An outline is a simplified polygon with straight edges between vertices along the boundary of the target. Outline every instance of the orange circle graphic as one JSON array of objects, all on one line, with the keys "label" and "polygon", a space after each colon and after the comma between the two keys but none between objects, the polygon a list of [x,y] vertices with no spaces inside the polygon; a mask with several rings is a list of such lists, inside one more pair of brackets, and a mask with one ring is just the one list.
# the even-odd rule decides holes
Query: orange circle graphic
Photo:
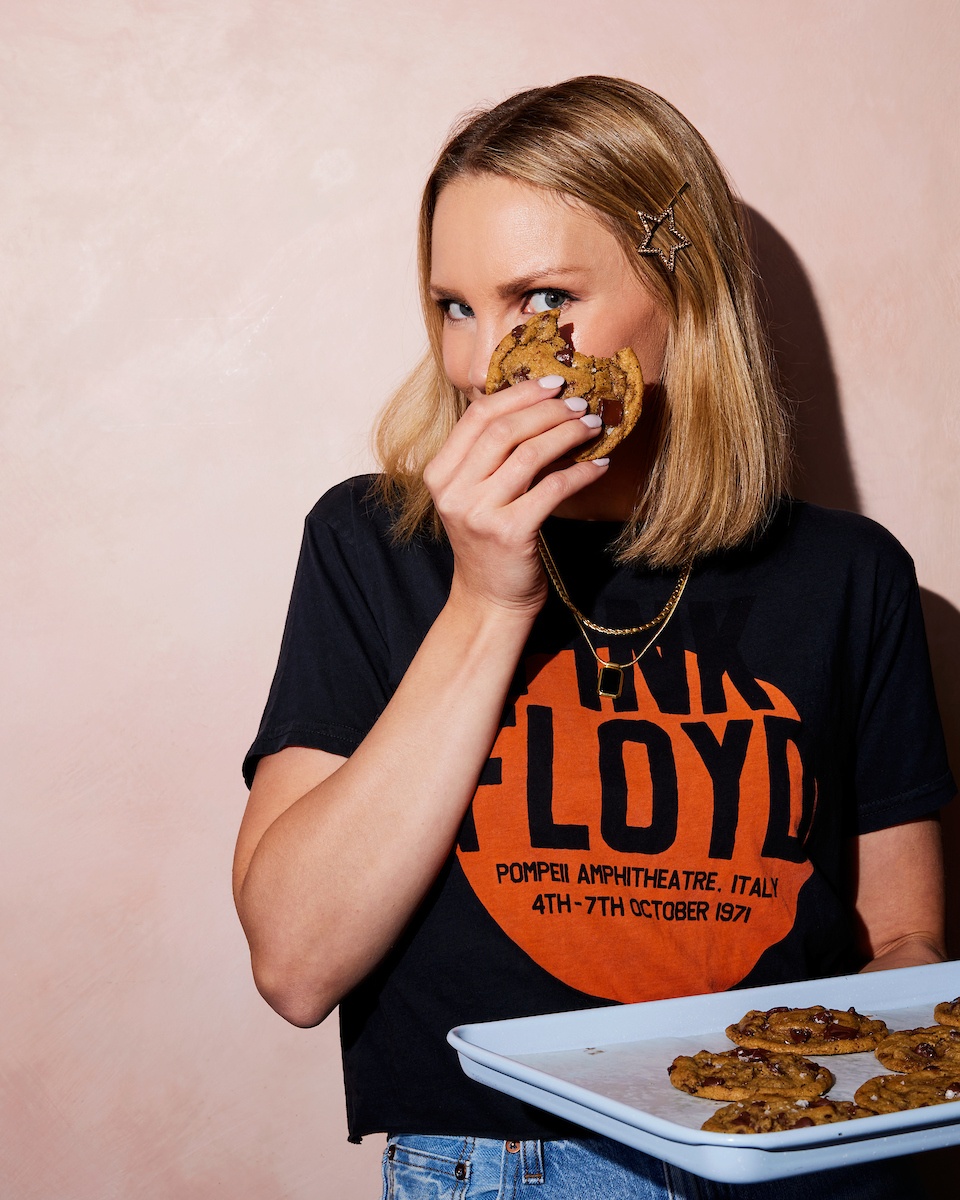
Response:
[{"label": "orange circle graphic", "polygon": [[[726,712],[703,712],[696,655],[686,652],[690,712],[661,713],[640,672],[634,669],[637,711],[618,712],[606,698],[598,711],[580,706],[574,652],[528,659],[528,691],[516,701],[516,722],[502,727],[490,756],[499,762],[499,782],[479,786],[472,808],[477,848],[457,851],[470,886],[496,922],[534,961],[563,982],[589,994],[625,1003],[729,988],[744,977],[766,949],[787,935],[795,920],[799,890],[813,871],[801,845],[816,803],[815,781],[804,778],[799,719],[791,702],[777,689],[758,680],[772,707],[754,710],[725,676]],[[532,752],[545,761],[528,764]]]}]

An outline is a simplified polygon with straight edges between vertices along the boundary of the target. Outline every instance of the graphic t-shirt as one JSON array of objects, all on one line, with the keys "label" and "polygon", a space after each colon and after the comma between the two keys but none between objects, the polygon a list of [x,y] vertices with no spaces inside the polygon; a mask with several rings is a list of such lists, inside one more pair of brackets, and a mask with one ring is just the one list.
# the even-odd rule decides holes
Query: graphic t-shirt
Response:
[{"label": "graphic t-shirt", "polygon": [[[456,1024],[830,975],[857,969],[846,857],[850,837],[930,813],[954,795],[933,695],[913,563],[891,535],[861,516],[785,501],[757,544],[698,564],[670,624],[635,666],[626,668],[619,698],[598,696],[597,663],[567,609],[551,594],[519,662],[495,740],[450,858],[396,947],[340,1005],[350,1136],[379,1131],[528,1138],[564,1135],[559,1121],[465,1078],[444,1036]],[[453,565],[448,546],[425,537],[400,547],[391,540],[388,513],[366,496],[369,478],[333,488],[309,516],[280,659],[261,727],[244,767],[249,781],[259,757],[296,744],[348,755],[359,745],[390,698],[447,596]],[[677,575],[616,566],[608,548],[620,526],[551,518],[543,533],[575,603],[597,623],[614,629],[638,625],[662,609]],[[593,634],[602,658],[627,663],[644,641]]]}]

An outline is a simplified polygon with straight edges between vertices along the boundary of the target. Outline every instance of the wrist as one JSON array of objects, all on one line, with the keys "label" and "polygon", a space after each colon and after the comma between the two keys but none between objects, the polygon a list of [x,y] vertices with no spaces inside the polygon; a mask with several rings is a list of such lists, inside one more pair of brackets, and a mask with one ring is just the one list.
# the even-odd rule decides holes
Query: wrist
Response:
[{"label": "wrist", "polygon": [[495,597],[468,585],[455,572],[445,609],[453,618],[464,623],[465,628],[474,630],[479,633],[492,632],[517,637],[525,640],[546,600],[547,589],[545,579],[538,581],[537,586],[529,594],[509,600]]}]

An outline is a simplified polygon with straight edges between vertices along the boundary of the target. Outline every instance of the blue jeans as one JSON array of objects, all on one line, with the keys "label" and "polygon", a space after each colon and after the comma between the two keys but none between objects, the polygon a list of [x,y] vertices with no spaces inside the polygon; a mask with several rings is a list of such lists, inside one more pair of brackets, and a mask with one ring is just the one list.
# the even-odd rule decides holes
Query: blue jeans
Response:
[{"label": "blue jeans", "polygon": [[758,1184],[731,1185],[709,1181],[609,1139],[589,1138],[565,1141],[502,1141],[468,1137],[403,1136],[390,1138],[384,1154],[382,1200],[812,1200],[923,1200],[923,1190],[896,1159]]}]

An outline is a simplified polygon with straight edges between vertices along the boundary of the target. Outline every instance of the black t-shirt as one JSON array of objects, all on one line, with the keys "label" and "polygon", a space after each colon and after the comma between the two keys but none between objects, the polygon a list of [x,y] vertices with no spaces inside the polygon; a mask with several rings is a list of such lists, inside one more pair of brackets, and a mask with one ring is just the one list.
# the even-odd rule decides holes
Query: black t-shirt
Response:
[{"label": "black t-shirt", "polygon": [[[464,1077],[444,1035],[458,1024],[837,974],[857,968],[846,856],[847,838],[931,813],[954,795],[934,698],[912,560],[885,530],[863,517],[786,500],[754,545],[698,563],[670,625],[626,677],[618,700],[597,696],[597,665],[567,610],[552,592],[519,662],[499,731],[452,854],[395,948],[340,1005],[350,1136],[387,1131],[524,1139],[566,1136],[562,1122]],[[423,536],[400,546],[391,538],[389,513],[368,496],[369,477],[334,487],[309,515],[279,662],[260,730],[244,765],[249,783],[259,757],[298,744],[348,756],[359,745],[392,695],[448,594],[453,560],[447,544]],[[618,567],[607,549],[619,526],[550,518],[543,532],[575,603],[599,625],[636,626],[662,609],[677,574]],[[643,641],[593,636],[603,656],[626,663]]]}]

